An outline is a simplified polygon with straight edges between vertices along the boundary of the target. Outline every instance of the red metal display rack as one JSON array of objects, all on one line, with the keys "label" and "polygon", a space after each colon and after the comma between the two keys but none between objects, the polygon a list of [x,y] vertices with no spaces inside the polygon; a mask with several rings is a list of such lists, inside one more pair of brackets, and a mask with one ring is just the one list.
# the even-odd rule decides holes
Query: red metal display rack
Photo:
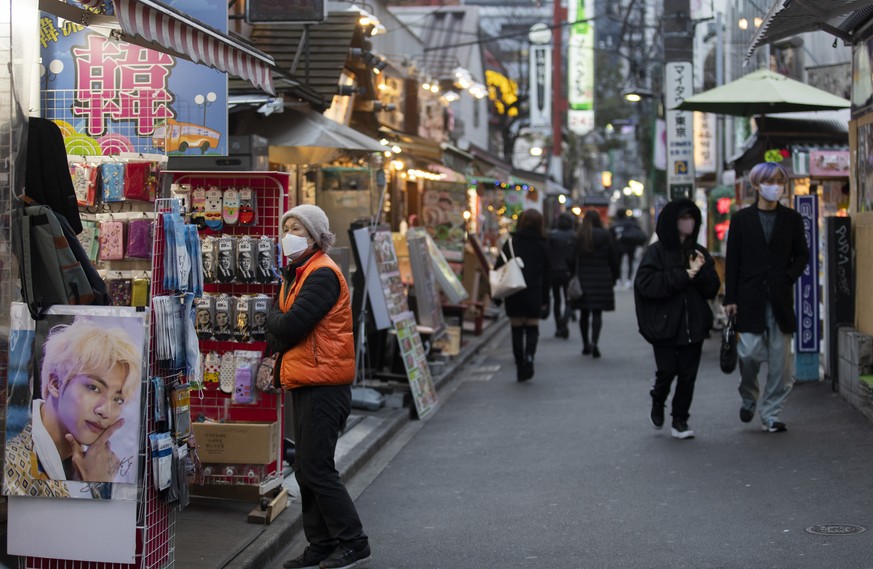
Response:
[{"label": "red metal display rack", "polygon": [[[200,414],[213,419],[222,418],[235,422],[278,423],[279,437],[278,453],[273,462],[267,465],[220,465],[206,470],[205,483],[201,489],[214,488],[231,491],[213,493],[225,497],[232,497],[237,489],[241,499],[247,499],[255,493],[262,496],[282,485],[282,439],[283,393],[259,393],[254,404],[231,404],[231,395],[219,390],[217,384],[205,384],[202,392],[191,392],[191,415],[194,422]],[[216,186],[220,189],[249,187],[256,192],[257,219],[254,225],[225,225],[219,232],[208,229],[201,230],[201,237],[208,235],[217,236],[224,235],[262,237],[272,237],[278,244],[280,216],[288,209],[290,174],[275,172],[168,172],[174,184],[190,184],[192,188]],[[264,294],[274,298],[278,291],[278,284],[242,283],[204,284],[205,293],[223,293],[233,296]],[[201,341],[200,346],[201,353],[216,352],[220,354],[236,350],[251,350],[265,352],[266,342],[241,343],[230,341]]]}]

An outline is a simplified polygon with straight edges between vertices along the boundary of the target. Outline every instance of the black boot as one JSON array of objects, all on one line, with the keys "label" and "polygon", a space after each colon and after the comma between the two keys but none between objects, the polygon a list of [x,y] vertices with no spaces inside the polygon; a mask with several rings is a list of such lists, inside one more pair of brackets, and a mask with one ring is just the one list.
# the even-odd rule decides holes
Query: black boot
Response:
[{"label": "black boot", "polygon": [[524,326],[526,338],[525,347],[525,381],[534,377],[534,359],[537,348],[539,334],[539,330],[538,326]]},{"label": "black boot", "polygon": [[524,346],[524,328],[520,326],[511,328],[512,340],[512,346],[514,358],[517,370],[517,381],[525,381],[526,364]]}]

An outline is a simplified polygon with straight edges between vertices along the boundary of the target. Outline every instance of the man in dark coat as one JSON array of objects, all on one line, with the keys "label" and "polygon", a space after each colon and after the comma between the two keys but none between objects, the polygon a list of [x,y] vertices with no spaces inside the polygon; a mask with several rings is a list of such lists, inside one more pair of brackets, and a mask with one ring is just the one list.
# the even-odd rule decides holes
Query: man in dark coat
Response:
[{"label": "man in dark coat", "polygon": [[551,286],[554,299],[553,309],[556,325],[555,335],[565,339],[569,337],[568,322],[571,310],[567,296],[567,286],[575,268],[576,249],[575,244],[576,238],[571,214],[565,212],[559,215],[555,228],[549,232],[549,242],[551,253]]},{"label": "man in dark coat", "polygon": [[725,269],[725,314],[736,318],[736,329],[739,333],[737,350],[741,377],[739,391],[742,401],[740,420],[750,422],[754,417],[759,396],[758,372],[762,363],[768,363],[768,375],[760,403],[760,415],[765,432],[786,431],[786,424],[778,419],[785,400],[793,385],[787,364],[789,339],[797,326],[793,305],[793,285],[805,269],[809,256],[802,218],[799,213],[778,203],[788,181],[787,171],[778,163],[760,163],[751,170],[749,180],[758,193],[755,205],[741,210],[732,216],[728,236]]},{"label": "man in dark coat", "polygon": [[691,200],[683,198],[672,201],[665,206],[658,217],[657,228],[658,241],[647,249],[637,272],[634,289],[637,318],[641,334],[653,347],[656,366],[656,378],[650,393],[652,400],[650,419],[655,429],[662,429],[664,422],[664,407],[675,377],[676,386],[672,401],[672,436],[679,439],[693,438],[694,434],[688,425],[689,413],[701,356],[702,345],[713,323],[712,311],[708,303],[718,293],[720,282],[712,259],[706,249],[697,243],[701,222],[701,211]]},{"label": "man in dark coat", "polygon": [[626,210],[622,207],[617,210],[615,219],[609,230],[615,244],[619,269],[619,282],[621,282],[620,270],[624,257],[627,257],[627,278],[624,282],[625,286],[630,287],[634,274],[634,262],[637,248],[645,244],[648,239],[645,233],[634,217],[629,217]]}]

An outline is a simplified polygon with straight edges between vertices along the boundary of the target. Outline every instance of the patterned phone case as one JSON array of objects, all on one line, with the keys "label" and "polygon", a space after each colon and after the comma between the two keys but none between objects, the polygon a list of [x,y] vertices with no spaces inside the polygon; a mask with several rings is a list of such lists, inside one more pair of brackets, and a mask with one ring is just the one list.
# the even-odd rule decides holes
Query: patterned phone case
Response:
[{"label": "patterned phone case", "polygon": [[124,258],[124,224],[120,221],[106,221],[101,223],[100,228],[100,245],[99,260],[106,261],[120,260]]}]

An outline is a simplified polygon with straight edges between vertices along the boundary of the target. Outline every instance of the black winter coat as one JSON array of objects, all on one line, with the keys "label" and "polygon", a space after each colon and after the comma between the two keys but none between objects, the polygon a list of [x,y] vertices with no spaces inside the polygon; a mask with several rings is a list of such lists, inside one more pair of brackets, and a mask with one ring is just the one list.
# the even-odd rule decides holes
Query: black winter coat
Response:
[{"label": "black winter coat", "polygon": [[64,217],[76,235],[82,232],[83,228],[80,217],[72,179],[67,161],[67,155],[61,130],[53,121],[35,117],[29,117],[28,123],[27,159],[25,177],[25,194],[40,204],[48,206],[56,213]]},{"label": "black winter coat", "polygon": [[[534,232],[513,232],[511,236],[513,249],[516,256],[520,257],[524,263],[523,274],[527,285],[525,289],[505,298],[505,309],[508,317],[540,318],[542,314],[542,307],[549,304],[551,280],[551,254],[546,238]],[[509,242],[502,247],[507,260],[510,256]],[[504,264],[501,256],[496,261],[494,268],[498,268]]]},{"label": "black winter coat", "polygon": [[[716,297],[720,287],[720,280],[715,270],[714,262],[707,250],[696,242],[701,223],[701,212],[691,200],[680,199],[668,203],[661,212],[657,225],[658,241],[647,249],[638,268],[634,283],[636,313],[640,333],[649,343],[659,346],[679,346],[702,342],[706,337],[713,324],[712,311],[707,301]],[[677,225],[679,215],[689,210],[695,218],[695,228],[693,234],[687,238],[691,247],[683,248],[680,242]],[[692,280],[688,275],[690,250],[696,251],[704,256],[705,263]]]},{"label": "black winter coat", "polygon": [[776,218],[771,240],[768,246],[760,221],[757,205],[745,208],[732,215],[728,236],[725,264],[725,305],[737,304],[736,331],[762,334],[766,328],[765,308],[768,301],[781,331],[786,334],[795,332],[797,324],[793,300],[793,285],[805,269],[809,256],[809,251],[804,232],[803,219],[799,213],[780,204],[776,207]]},{"label": "black winter coat", "polygon": [[576,273],[580,282],[583,292],[582,298],[571,303],[574,308],[588,310],[613,311],[615,307],[614,285],[619,275],[618,259],[611,236],[606,229],[594,227],[592,231],[594,246],[594,252],[586,252],[577,246]]},{"label": "black winter coat", "polygon": [[571,229],[552,229],[549,234],[549,244],[551,252],[551,269],[553,275],[567,275],[572,274],[575,269],[576,253],[576,237],[575,232]]}]

